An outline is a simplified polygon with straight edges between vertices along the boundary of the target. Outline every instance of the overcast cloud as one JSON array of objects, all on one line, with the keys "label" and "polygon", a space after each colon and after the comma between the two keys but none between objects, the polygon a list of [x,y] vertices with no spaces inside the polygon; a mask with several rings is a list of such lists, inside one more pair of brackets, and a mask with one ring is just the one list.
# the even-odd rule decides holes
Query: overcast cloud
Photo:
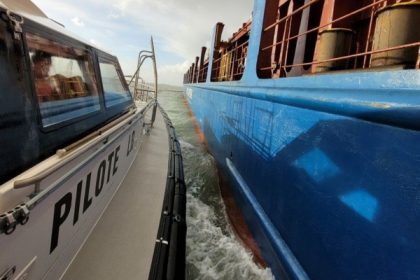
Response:
[{"label": "overcast cloud", "polygon": [[[118,56],[125,74],[130,76],[135,70],[138,50],[149,48],[150,36],[154,37],[157,52],[159,79],[161,83],[173,84],[178,85],[182,83],[182,76],[199,53],[202,46],[209,45],[212,30],[217,21],[225,22],[224,37],[228,37],[250,18],[252,11],[253,0],[122,0],[118,1],[86,0],[33,0],[49,17],[62,23],[71,31]],[[152,77],[147,69],[143,69],[142,74],[146,80]]]}]

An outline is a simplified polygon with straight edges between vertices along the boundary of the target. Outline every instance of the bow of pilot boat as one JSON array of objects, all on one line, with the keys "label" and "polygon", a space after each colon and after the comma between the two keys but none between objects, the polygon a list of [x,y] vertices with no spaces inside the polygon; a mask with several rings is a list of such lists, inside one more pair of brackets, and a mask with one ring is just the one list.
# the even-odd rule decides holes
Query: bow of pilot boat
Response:
[{"label": "bow of pilot boat", "polygon": [[[170,267],[172,261],[170,257],[165,261],[165,252],[176,251],[171,245],[179,246],[177,254],[181,257],[177,259],[178,263],[185,257],[184,245],[162,234],[159,228],[164,227],[165,219],[169,210],[168,201],[173,190],[171,182],[174,172],[171,168],[178,164],[173,159],[174,132],[169,120],[163,111],[157,113],[153,128],[144,138],[137,156],[125,179],[85,243],[64,275],[63,279],[147,279],[151,266],[150,279],[156,279],[165,274],[172,273],[173,277],[183,277],[184,268],[179,267],[176,273]],[[185,207],[183,207],[184,216],[173,215],[176,225],[171,228],[182,228],[180,237],[184,233],[185,242]],[[177,222],[176,217],[182,217]],[[154,251],[156,251],[154,260]]]}]

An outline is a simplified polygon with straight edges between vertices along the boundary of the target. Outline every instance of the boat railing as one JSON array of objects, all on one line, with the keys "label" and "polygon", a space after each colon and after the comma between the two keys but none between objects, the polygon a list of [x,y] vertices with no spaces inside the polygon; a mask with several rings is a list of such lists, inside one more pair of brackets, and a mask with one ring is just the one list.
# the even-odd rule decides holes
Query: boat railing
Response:
[{"label": "boat railing", "polygon": [[[151,38],[151,50],[143,50],[139,52],[138,57],[138,65],[136,70],[128,84],[129,88],[134,81],[134,84],[132,96],[133,96],[134,100],[139,101],[147,102],[151,99],[154,100],[154,104],[150,123],[147,124],[152,127],[156,117],[157,104],[158,88],[158,76],[156,58],[153,38]],[[147,59],[151,59],[153,67],[154,75],[154,87],[148,84],[140,77],[140,73],[143,65]]]},{"label": "boat railing", "polygon": [[19,179],[14,181],[14,188],[19,189],[34,185],[34,195],[40,192],[40,183],[47,177],[75,158],[81,155],[93,146],[107,138],[111,133],[128,123],[132,122],[135,116],[134,114],[136,110],[134,108],[122,116],[80,140],[62,149],[57,150],[56,154],[61,160],[57,163],[41,170],[36,174],[28,177]]},{"label": "boat railing", "polygon": [[137,87],[135,87],[133,91],[135,100],[138,100],[146,102],[154,98],[155,93],[156,91],[154,86],[147,84],[142,78],[141,82],[138,83]]},{"label": "boat railing", "polygon": [[[415,9],[419,8],[420,1],[371,0],[370,4],[361,7],[356,5],[356,9],[352,9],[339,7],[341,1],[311,0],[297,8],[293,6],[293,1],[281,1],[286,7],[279,6],[274,22],[266,22],[263,31],[259,59],[258,73],[261,78],[269,78],[293,76],[337,70],[363,69],[377,67],[387,67],[399,65],[390,57],[394,55],[401,56],[407,55],[402,53],[410,48],[415,57],[407,64],[404,57],[400,57],[402,68],[419,68],[420,56],[418,51],[420,44],[418,35],[412,36],[405,41],[394,40],[392,33],[385,39],[383,35],[375,37],[375,31],[379,33],[379,28],[387,28],[385,20],[381,22],[378,18],[381,11],[393,6],[416,5]],[[321,11],[317,24],[311,23],[317,15],[309,14],[316,4]],[[298,51],[299,40],[303,40],[307,45],[303,56],[302,51]],[[401,32],[408,28],[417,28],[416,26],[400,25]],[[296,67],[301,67],[300,71],[290,71]],[[306,26],[301,22],[305,19],[307,21]],[[288,15],[279,15],[282,11]],[[312,36],[312,43],[307,41]],[[262,44],[270,41],[268,45]],[[308,59],[308,51],[309,55],[312,59]]]},{"label": "boat railing", "polygon": [[[320,64],[328,62],[340,61],[341,60],[346,60],[351,58],[355,58],[363,56],[367,56],[373,54],[381,53],[385,52],[390,51],[405,49],[415,47],[420,47],[420,42],[415,42],[417,43],[406,44],[387,48],[373,51],[369,51],[345,56],[338,57],[324,60],[316,61],[305,63],[293,64],[287,65],[283,65],[282,68],[288,68],[298,66],[304,66]],[[418,68],[420,61],[419,59],[417,63],[416,61],[416,67]],[[260,68],[263,69],[267,69],[265,68]]]},{"label": "boat railing", "polygon": [[[151,39],[151,43],[152,49],[150,50],[143,50],[139,52],[138,57],[138,63],[137,68],[135,72],[132,76],[128,84],[131,88],[133,92],[132,94],[134,99],[138,101],[142,101],[146,102],[152,99],[157,100],[157,93],[158,89],[157,82],[157,73],[156,60],[153,42],[153,39]],[[154,85],[148,84],[140,75],[141,70],[143,66],[147,59],[151,59],[153,65],[155,76]]]}]

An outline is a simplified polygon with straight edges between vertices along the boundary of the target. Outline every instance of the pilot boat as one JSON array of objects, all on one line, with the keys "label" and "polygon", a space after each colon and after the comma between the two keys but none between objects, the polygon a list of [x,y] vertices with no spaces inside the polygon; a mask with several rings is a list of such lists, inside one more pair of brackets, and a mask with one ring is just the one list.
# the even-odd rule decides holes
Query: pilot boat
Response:
[{"label": "pilot boat", "polygon": [[[50,19],[30,1],[2,1],[0,3],[0,93],[2,97],[0,127],[1,158],[0,169],[0,279],[86,279],[87,275],[94,278],[111,266],[121,278],[145,278],[150,273],[150,279],[160,279],[162,274],[183,279],[185,255],[185,188],[182,175],[182,160],[174,129],[165,113],[157,110],[157,74],[154,90],[146,89],[144,85],[138,91],[139,69],[145,59],[151,58],[156,72],[155,54],[152,41],[152,50],[139,53],[139,67],[135,76],[136,84],[132,95],[116,57],[67,31],[62,25]],[[122,240],[125,232],[135,232],[139,234],[137,242]],[[111,256],[120,252],[122,259],[100,264],[104,256]],[[142,210],[148,217],[136,213],[129,223],[124,222],[124,214]],[[111,229],[119,238],[100,230],[101,223],[111,223]],[[129,259],[137,261],[126,275],[117,269],[129,264]],[[77,268],[78,258],[88,258],[83,263],[96,271]],[[135,202],[148,195],[155,198],[144,202],[139,210]],[[99,239],[104,242],[102,246],[86,250]],[[120,198],[119,188],[135,201]],[[153,162],[151,166],[144,162],[144,156]],[[107,213],[109,203],[115,212]],[[116,279],[112,273],[108,273],[109,279]],[[128,254],[138,254],[139,260]],[[136,268],[144,261],[141,271]],[[137,248],[135,252],[128,252],[130,248]],[[123,246],[131,242],[131,247]],[[134,162],[135,170],[130,169]]]},{"label": "pilot boat", "polygon": [[[252,18],[226,41],[221,40],[224,24],[216,24],[208,55],[205,47],[184,76],[187,99],[205,138],[209,150],[216,159],[228,198],[233,197],[251,234],[263,258],[278,279],[420,279],[420,203],[420,147],[420,60],[420,1],[371,0],[361,1],[331,0],[255,0]],[[241,218],[236,216],[231,218],[234,225]]]}]

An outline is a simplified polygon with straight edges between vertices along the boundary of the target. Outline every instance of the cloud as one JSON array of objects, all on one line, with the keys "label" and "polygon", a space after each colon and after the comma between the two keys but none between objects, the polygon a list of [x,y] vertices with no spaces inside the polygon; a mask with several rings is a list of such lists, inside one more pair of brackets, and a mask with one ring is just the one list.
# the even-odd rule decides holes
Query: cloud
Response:
[{"label": "cloud", "polygon": [[134,0],[126,0],[114,5],[114,12],[118,12],[128,18],[133,19],[132,24],[139,27],[143,30],[159,36],[162,43],[162,48],[166,51],[171,52],[179,56],[183,59],[192,59],[211,36],[212,30],[217,21],[221,21],[226,23],[224,34],[229,36],[241,26],[250,17],[252,8],[252,0],[233,1],[215,0],[211,1],[205,0],[186,0],[182,1],[168,0],[156,0],[152,1]]},{"label": "cloud", "polygon": [[97,47],[102,48],[102,44],[98,43],[95,39],[90,39],[89,41],[92,45]]},{"label": "cloud", "polygon": [[80,37],[92,39],[103,48],[108,49],[119,58],[124,71],[128,74],[135,70],[138,51],[149,47],[150,35],[154,37],[159,66],[159,72],[166,73],[158,75],[162,83],[172,83],[181,84],[184,72],[183,66],[188,60],[190,65],[198,54],[199,55],[201,47],[210,44],[213,26],[220,21],[225,23],[224,39],[228,37],[242,25],[251,15],[253,0],[235,0],[231,1],[219,0],[121,0],[117,1],[105,0],[64,0],[59,3],[55,0],[32,0],[52,18],[66,25],[69,30],[77,33]]},{"label": "cloud", "polygon": [[114,6],[113,13],[132,19],[131,23],[140,31],[155,35],[159,56],[159,50],[178,57],[180,61],[173,64],[166,64],[159,69],[163,70],[167,75],[160,75],[160,79],[166,83],[171,83],[178,81],[176,84],[182,83],[182,78],[185,71],[179,66],[188,60],[190,65],[194,59],[199,53],[202,46],[209,46],[214,25],[219,21],[225,22],[224,38],[230,37],[243,23],[249,19],[252,9],[252,0],[229,1],[219,0],[207,1],[209,0],[186,0],[182,1],[170,0],[156,0],[152,1],[132,0],[126,0]]},{"label": "cloud", "polygon": [[75,17],[70,20],[77,26],[81,27],[85,26],[85,24],[79,17]]},{"label": "cloud", "polygon": [[159,71],[166,73],[176,72],[183,71],[187,71],[190,65],[190,62],[187,60],[182,63],[175,64],[163,65],[159,67]]},{"label": "cloud", "polygon": [[187,60],[183,61],[185,62],[174,64],[162,65],[158,67],[158,73],[159,77],[168,77],[164,80],[164,83],[168,84],[177,85],[181,84],[182,80],[180,82],[180,75],[184,76],[183,75],[188,69],[191,63]]}]

